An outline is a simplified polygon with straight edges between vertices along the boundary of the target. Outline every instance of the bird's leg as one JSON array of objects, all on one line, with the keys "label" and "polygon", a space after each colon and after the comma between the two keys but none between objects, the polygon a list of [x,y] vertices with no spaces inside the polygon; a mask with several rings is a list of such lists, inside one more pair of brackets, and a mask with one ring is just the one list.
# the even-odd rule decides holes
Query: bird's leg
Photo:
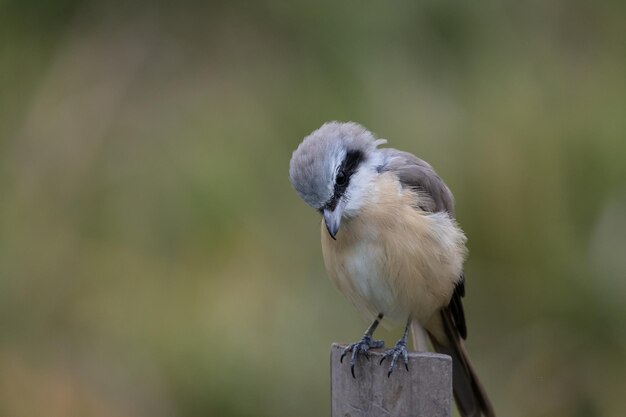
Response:
[{"label": "bird's leg", "polygon": [[391,362],[388,371],[387,376],[389,377],[393,371],[397,363],[398,357],[402,356],[405,367],[407,371],[409,370],[408,365],[408,361],[407,338],[411,319],[409,319],[406,326],[402,338],[398,341],[394,347],[385,351],[381,360],[380,361],[380,365],[387,357],[391,357]]},{"label": "bird's leg", "polygon": [[362,354],[369,360],[368,350],[371,348],[379,348],[384,347],[384,341],[371,339],[373,334],[383,317],[381,312],[374,321],[368,328],[360,341],[349,345],[344,349],[340,358],[340,362],[342,362],[345,355],[351,352],[351,356],[350,365],[353,378],[355,378],[354,369],[357,355]]}]

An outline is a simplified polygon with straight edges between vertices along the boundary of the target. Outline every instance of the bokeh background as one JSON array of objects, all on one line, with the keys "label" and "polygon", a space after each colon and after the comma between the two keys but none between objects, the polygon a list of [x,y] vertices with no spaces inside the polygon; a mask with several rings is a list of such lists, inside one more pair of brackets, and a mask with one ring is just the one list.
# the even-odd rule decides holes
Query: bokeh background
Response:
[{"label": "bokeh background", "polygon": [[[117,416],[329,416],[329,343],[355,341],[367,325],[325,278],[319,243],[319,216],[300,201],[288,182],[289,156],[303,137],[329,119],[361,122],[396,147],[413,152],[432,163],[456,195],[458,217],[469,238],[466,309],[469,323],[468,348],[500,416],[567,417],[622,416],[626,407],[626,5],[621,1],[466,2],[445,0],[373,2],[320,0],[316,2],[262,1],[172,2],[100,0],[1,0],[0,5],[0,416]],[[397,329],[380,333],[391,344],[400,333]]]}]

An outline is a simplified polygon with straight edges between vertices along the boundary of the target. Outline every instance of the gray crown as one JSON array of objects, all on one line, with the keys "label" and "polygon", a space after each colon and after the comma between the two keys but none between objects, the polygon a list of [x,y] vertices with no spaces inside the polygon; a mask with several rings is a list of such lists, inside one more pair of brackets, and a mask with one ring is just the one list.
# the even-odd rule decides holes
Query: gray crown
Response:
[{"label": "gray crown", "polygon": [[326,123],[305,138],[293,153],[290,164],[290,180],[294,188],[305,202],[314,208],[319,209],[333,196],[336,171],[348,151],[361,150],[366,156],[385,140],[376,140],[373,134],[358,123],[350,122],[344,123],[335,121]]}]

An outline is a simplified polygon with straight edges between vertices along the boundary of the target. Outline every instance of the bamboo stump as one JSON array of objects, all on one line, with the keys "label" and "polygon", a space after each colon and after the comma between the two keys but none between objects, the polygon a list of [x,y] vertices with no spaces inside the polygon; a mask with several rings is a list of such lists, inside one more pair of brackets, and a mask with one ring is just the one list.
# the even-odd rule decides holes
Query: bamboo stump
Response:
[{"label": "bamboo stump", "polygon": [[331,348],[331,397],[332,417],[450,417],[452,397],[452,362],[450,356],[426,352],[409,352],[409,372],[405,370],[403,361],[399,358],[398,365],[388,379],[387,374],[389,359],[379,365],[382,355],[382,350],[371,350],[369,362],[363,355],[358,357],[355,368],[355,379],[351,376],[348,354],[340,364],[340,357],[345,345],[333,344]]}]

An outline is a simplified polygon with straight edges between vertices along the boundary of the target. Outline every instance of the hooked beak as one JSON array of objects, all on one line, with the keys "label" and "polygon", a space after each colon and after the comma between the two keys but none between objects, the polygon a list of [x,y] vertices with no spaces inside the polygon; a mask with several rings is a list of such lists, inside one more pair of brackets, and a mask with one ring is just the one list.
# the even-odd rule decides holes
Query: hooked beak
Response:
[{"label": "hooked beak", "polygon": [[323,215],[327,230],[330,236],[336,241],[336,235],[339,229],[343,212],[341,205],[337,205],[334,210],[324,209],[323,211]]}]

